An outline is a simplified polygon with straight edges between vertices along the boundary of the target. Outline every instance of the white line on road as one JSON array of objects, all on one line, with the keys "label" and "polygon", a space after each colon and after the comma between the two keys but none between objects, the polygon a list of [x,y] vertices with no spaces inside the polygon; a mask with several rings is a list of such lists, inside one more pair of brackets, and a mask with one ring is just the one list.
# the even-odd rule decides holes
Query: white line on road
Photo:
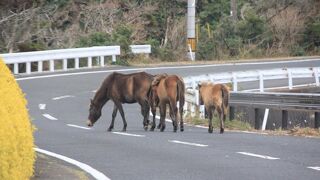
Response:
[{"label": "white line on road", "polygon": [[139,137],[145,137],[145,135],[133,134],[121,132],[111,132],[114,134],[122,135],[126,136]]},{"label": "white line on road", "polygon": [[45,110],[46,108],[46,104],[39,104],[39,109],[41,110]]},{"label": "white line on road", "polygon": [[271,160],[276,160],[281,158],[279,158],[269,156],[256,154],[252,153],[244,152],[237,152],[237,153],[245,155],[250,156],[261,158]]},{"label": "white line on road", "polygon": [[71,95],[63,95],[65,96],[61,96],[52,98],[52,100],[58,100],[68,98],[75,97]]},{"label": "white line on road", "polygon": [[176,140],[167,140],[170,142],[174,143],[187,145],[201,147],[208,147],[208,145],[195,143],[187,142],[180,141]]},{"label": "white line on road", "polygon": [[54,120],[54,121],[58,120],[58,119],[54,117],[49,114],[42,114],[43,116],[50,120]]},{"label": "white line on road", "polygon": [[307,167],[314,170],[320,171],[320,167]]},{"label": "white line on road", "polygon": [[62,155],[47,151],[42,149],[36,148],[34,148],[37,152],[60,159],[76,166],[80,168],[93,176],[95,179],[100,180],[110,180],[110,178],[109,178],[102,173],[100,172],[88,165],[73,159],[67,157]]},{"label": "white line on road", "polygon": [[73,127],[81,129],[91,130],[92,128],[85,127],[71,124],[67,124],[67,126]]}]

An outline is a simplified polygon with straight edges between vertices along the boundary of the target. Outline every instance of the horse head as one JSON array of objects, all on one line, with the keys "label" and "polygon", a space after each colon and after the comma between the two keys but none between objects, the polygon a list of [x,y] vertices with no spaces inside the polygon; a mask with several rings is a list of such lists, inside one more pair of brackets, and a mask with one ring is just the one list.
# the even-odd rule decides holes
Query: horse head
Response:
[{"label": "horse head", "polygon": [[90,127],[92,127],[95,122],[100,118],[101,114],[101,109],[97,104],[96,105],[92,99],[91,99],[89,111],[89,114],[87,124]]}]

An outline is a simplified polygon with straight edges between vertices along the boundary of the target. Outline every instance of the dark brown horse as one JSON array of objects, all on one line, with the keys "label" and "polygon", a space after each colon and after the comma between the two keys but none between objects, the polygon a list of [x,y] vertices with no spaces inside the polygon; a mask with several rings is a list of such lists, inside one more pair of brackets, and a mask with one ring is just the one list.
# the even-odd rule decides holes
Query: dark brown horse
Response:
[{"label": "dark brown horse", "polygon": [[[156,108],[159,105],[160,113],[160,123],[158,127],[163,132],[165,128],[166,106],[169,103],[169,110],[173,125],[175,133],[177,130],[177,101],[179,101],[180,123],[180,130],[182,131],[184,130],[183,121],[183,108],[185,101],[185,86],[183,80],[179,76],[173,75],[162,74],[157,76],[153,79],[151,90],[149,95],[149,99],[152,113],[155,114]],[[153,123],[151,129],[152,130],[154,129],[156,124],[155,121],[155,115],[153,118]]]},{"label": "dark brown horse", "polygon": [[143,116],[143,124],[146,131],[149,123],[148,117],[149,117],[150,106],[148,100],[148,96],[153,78],[153,76],[145,72],[141,72],[129,74],[123,74],[115,72],[107,76],[94,96],[93,100],[91,100],[87,125],[90,127],[100,118],[102,108],[110,98],[114,103],[114,107],[112,115],[112,120],[110,125],[108,131],[112,130],[114,126],[114,121],[118,110],[119,110],[123,121],[123,131],[126,131],[127,124],[124,113],[123,109],[122,104],[127,103],[134,103],[138,102],[141,107],[141,112]]},{"label": "dark brown horse", "polygon": [[220,84],[215,84],[207,82],[205,82],[198,85],[199,89],[200,103],[200,105],[205,105],[205,109],[208,114],[209,121],[209,125],[208,132],[211,133],[213,132],[212,120],[214,111],[217,110],[218,114],[219,114],[220,124],[220,133],[222,134],[224,131],[224,123],[228,109],[229,98],[230,96],[229,89],[226,85]]}]

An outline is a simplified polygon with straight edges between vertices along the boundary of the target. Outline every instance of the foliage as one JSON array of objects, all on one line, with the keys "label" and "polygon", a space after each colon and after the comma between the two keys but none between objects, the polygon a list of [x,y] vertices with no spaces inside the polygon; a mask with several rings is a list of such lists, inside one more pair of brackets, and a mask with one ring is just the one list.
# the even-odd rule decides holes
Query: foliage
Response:
[{"label": "foliage", "polygon": [[[183,0],[121,0],[117,1],[111,0],[78,0],[74,1],[68,0],[18,0],[14,3],[8,0],[2,0],[0,4],[0,27],[0,52],[15,52],[20,51],[18,44],[33,42],[33,38],[37,39],[37,44],[46,49],[107,45],[120,45],[123,50],[121,59],[130,59],[129,44],[137,44],[152,43],[152,57],[166,61],[175,61],[183,58],[186,54],[186,23],[187,1]],[[319,54],[320,44],[320,11],[320,1],[314,0],[288,0],[284,1],[270,0],[266,1],[262,0],[235,0],[231,1],[217,0],[198,0],[196,6],[196,15],[198,42],[196,58],[202,60],[208,60],[249,57],[301,55]],[[237,14],[236,19],[230,17],[230,2],[237,2]]]},{"label": "foliage", "polygon": [[87,37],[81,37],[77,43],[76,42],[76,47],[84,47],[99,46],[103,46],[112,45],[112,40],[110,35],[106,33],[102,32],[97,32],[92,34],[91,34]]},{"label": "foliage", "polygon": [[320,15],[310,21],[308,27],[307,25],[306,29],[304,33],[304,40],[303,40],[306,47],[306,48],[311,50],[318,47],[319,49],[320,47]]},{"label": "foliage", "polygon": [[33,172],[33,166],[35,159],[34,145],[33,134],[33,128],[30,121],[28,112],[26,106],[27,103],[22,92],[11,73],[4,63],[0,57],[0,94],[1,98],[0,105],[0,120],[1,124],[0,129],[0,179],[28,179],[32,176]]}]

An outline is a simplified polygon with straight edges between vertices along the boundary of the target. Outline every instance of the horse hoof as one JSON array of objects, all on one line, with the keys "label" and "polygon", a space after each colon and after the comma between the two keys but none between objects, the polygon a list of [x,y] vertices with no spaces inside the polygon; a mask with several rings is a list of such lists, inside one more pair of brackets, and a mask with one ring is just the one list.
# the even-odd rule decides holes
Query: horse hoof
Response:
[{"label": "horse hoof", "polygon": [[122,129],[122,132],[126,132],[126,129]]},{"label": "horse hoof", "polygon": [[145,126],[144,129],[146,132],[148,130],[148,126]]},{"label": "horse hoof", "polygon": [[150,131],[154,131],[154,128],[151,128]]},{"label": "horse hoof", "polygon": [[111,132],[113,128],[108,128],[107,131],[110,132]]},{"label": "horse hoof", "polygon": [[209,134],[210,133],[213,133],[213,129],[208,129]]},{"label": "horse hoof", "polygon": [[224,129],[222,127],[220,130],[220,134],[223,134],[224,133]]},{"label": "horse hoof", "polygon": [[184,130],[185,129],[181,128],[180,131],[183,132]]}]

